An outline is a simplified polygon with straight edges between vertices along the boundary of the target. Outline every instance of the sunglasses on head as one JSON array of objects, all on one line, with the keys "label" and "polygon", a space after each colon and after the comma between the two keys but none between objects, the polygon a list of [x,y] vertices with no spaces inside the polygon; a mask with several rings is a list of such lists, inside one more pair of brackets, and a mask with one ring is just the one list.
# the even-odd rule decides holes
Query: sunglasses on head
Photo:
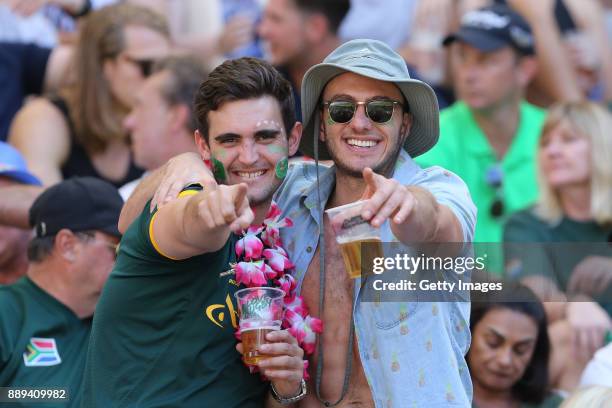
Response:
[{"label": "sunglasses on head", "polygon": [[130,62],[138,66],[140,70],[143,77],[147,77],[151,75],[153,70],[153,67],[156,61],[153,59],[139,59],[135,58],[125,55],[125,59]]},{"label": "sunglasses on head", "polygon": [[400,101],[384,100],[372,100],[364,102],[341,100],[331,101],[323,103],[328,109],[330,119],[335,123],[342,124],[348,123],[352,120],[359,105],[364,105],[366,115],[373,123],[383,124],[389,122],[392,118],[394,111],[396,105],[403,106]]}]

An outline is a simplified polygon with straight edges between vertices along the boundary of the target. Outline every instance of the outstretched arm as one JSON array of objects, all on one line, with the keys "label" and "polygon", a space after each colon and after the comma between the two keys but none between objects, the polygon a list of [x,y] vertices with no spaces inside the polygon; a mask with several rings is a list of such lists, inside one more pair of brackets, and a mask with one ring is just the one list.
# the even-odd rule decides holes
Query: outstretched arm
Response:
[{"label": "outstretched arm", "polygon": [[208,189],[190,196],[180,198],[162,207],[151,219],[150,238],[157,250],[163,255],[172,259],[186,259],[193,256],[216,251],[223,247],[231,232],[247,228],[253,220],[254,216],[247,198],[247,185],[241,184],[227,186],[223,185],[213,189]]},{"label": "outstretched arm", "polygon": [[397,181],[374,173],[369,167],[363,170],[363,176],[366,183],[364,198],[369,199],[362,209],[362,217],[370,221],[373,226],[378,227],[383,224],[386,219],[390,219],[392,233],[404,244],[436,242],[462,242],[464,236],[460,222],[451,209],[444,205],[440,204],[430,192],[420,186],[404,186]]}]

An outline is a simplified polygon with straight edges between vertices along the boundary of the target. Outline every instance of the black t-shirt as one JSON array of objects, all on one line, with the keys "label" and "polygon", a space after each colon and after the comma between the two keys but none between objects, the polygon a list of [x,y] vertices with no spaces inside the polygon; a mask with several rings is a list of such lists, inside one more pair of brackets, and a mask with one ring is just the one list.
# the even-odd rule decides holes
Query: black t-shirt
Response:
[{"label": "black t-shirt", "polygon": [[21,107],[26,96],[30,94],[41,94],[43,90],[45,74],[51,49],[41,47],[31,44],[0,42],[0,140],[5,141],[8,137],[9,127],[14,116]]}]

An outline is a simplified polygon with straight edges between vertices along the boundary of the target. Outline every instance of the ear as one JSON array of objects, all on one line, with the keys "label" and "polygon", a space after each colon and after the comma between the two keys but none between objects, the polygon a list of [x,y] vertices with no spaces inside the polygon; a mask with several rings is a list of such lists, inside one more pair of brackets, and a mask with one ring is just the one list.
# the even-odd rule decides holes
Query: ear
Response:
[{"label": "ear", "polygon": [[117,69],[117,60],[108,58],[104,60],[102,70],[103,70],[103,74],[106,80],[109,81],[109,79],[113,77]]},{"label": "ear", "polygon": [[524,88],[530,83],[537,73],[538,65],[536,58],[531,56],[527,57],[521,57],[519,61],[517,73],[519,85]]},{"label": "ear", "polygon": [[307,17],[305,28],[305,35],[310,43],[318,43],[322,42],[327,35],[329,30],[329,24],[327,18],[321,13],[313,13]]},{"label": "ear", "polygon": [[402,118],[402,123],[400,129],[401,145],[403,146],[404,143],[409,134],[411,128],[413,123],[413,117],[411,113],[404,112]]},{"label": "ear", "polygon": [[290,157],[294,155],[297,151],[299,147],[300,142],[302,135],[303,127],[301,122],[296,122],[290,132],[288,136],[288,151]]},{"label": "ear", "polygon": [[76,236],[73,232],[67,229],[61,229],[56,235],[54,243],[54,251],[66,261],[71,263],[76,261],[81,250],[81,242]]},{"label": "ear", "polygon": [[171,121],[170,126],[172,131],[176,133],[180,132],[187,128],[187,123],[189,119],[190,111],[189,107],[183,104],[177,104],[171,108]]},{"label": "ear", "polygon": [[210,160],[211,158],[211,154],[210,149],[208,144],[201,133],[197,129],[194,133],[194,139],[199,153],[203,160]]}]

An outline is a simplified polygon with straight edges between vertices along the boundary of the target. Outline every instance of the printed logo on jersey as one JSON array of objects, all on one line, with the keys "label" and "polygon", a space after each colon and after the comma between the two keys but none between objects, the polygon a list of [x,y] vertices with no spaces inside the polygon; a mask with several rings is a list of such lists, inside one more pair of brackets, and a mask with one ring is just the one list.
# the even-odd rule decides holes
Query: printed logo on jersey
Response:
[{"label": "printed logo on jersey", "polygon": [[25,366],[32,367],[53,366],[61,363],[61,358],[58,351],[55,339],[51,338],[36,338],[32,337],[27,345],[26,350],[23,354],[23,357]]},{"label": "printed logo on jersey", "polygon": [[232,302],[231,294],[227,294],[225,304],[213,304],[209,306],[205,309],[205,314],[210,321],[221,328],[224,328],[224,325],[227,315],[229,315],[229,321],[234,329],[238,329],[238,314]]}]

